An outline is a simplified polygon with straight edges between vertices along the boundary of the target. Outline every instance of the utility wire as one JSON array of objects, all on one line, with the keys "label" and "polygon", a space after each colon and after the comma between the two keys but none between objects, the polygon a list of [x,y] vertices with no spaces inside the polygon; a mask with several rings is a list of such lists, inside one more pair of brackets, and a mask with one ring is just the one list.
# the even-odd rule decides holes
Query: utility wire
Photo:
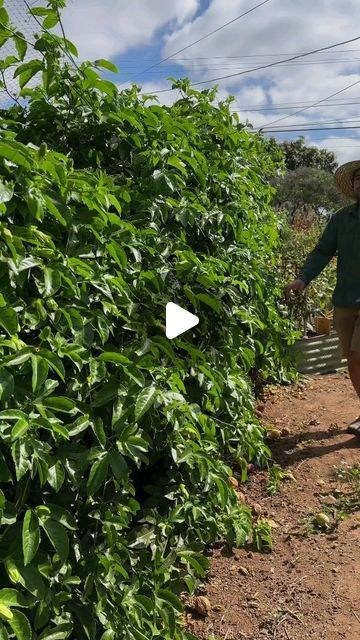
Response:
[{"label": "utility wire", "polygon": [[[173,58],[174,61],[185,61],[208,60],[227,60],[249,58],[264,58],[287,56],[292,56],[297,54],[299,52],[291,52],[286,53],[248,54],[244,54],[236,56],[202,56],[178,58]],[[346,49],[342,50],[338,50],[337,53],[348,53],[359,52],[360,49]],[[139,62],[139,58],[130,58],[126,57],[126,62]],[[146,58],[140,61],[147,61],[149,62],[158,60],[155,58]]]},{"label": "utility wire", "polygon": [[303,108],[293,114],[288,114],[288,115],[271,122],[265,127],[270,126],[287,118],[291,116],[294,116],[304,112],[305,111],[312,108],[312,107],[316,106],[325,101],[351,88],[356,85],[360,84],[360,80],[354,82],[340,90],[324,98],[319,100],[312,105]]},{"label": "utility wire", "polygon": [[[237,112],[242,111],[248,113],[255,113],[267,111],[275,111],[279,110],[284,111],[284,107],[273,107],[255,108],[239,105],[229,110],[232,112]],[[336,104],[332,104],[322,105],[324,108],[344,106],[356,106],[360,104],[360,102],[341,102]],[[302,105],[299,104],[293,107],[289,106],[285,109],[295,109],[307,105]],[[321,105],[317,105],[312,108],[317,108]]]},{"label": "utility wire", "polygon": [[280,132],[284,132],[288,133],[302,131],[320,131],[333,130],[354,129],[360,129],[360,125],[358,126],[348,126],[338,127],[304,128],[282,129],[264,130],[263,133],[268,133],[273,132],[277,133]]},{"label": "utility wire", "polygon": [[[264,0],[264,1],[253,7],[247,11],[238,16],[214,30],[206,34],[197,40],[184,47],[170,55],[164,58],[155,64],[147,68],[135,76],[141,75],[149,71],[177,55],[202,41],[233,23],[260,7],[269,2],[271,0]],[[127,81],[131,83],[131,80]]]},{"label": "utility wire", "polygon": [[[192,86],[196,86],[209,83],[214,82],[221,80],[240,76],[245,74],[264,69],[277,66],[284,63],[300,58],[308,56],[322,51],[331,49],[341,45],[360,40],[360,36],[331,45],[307,52],[288,58],[278,61],[257,67],[247,70],[210,79],[197,82],[192,84]],[[171,88],[147,93],[147,95],[156,94],[172,91],[175,90]]]},{"label": "utility wire", "polygon": [[[348,65],[357,63],[360,59],[360,58],[354,58],[352,59],[326,60],[299,62],[284,63],[283,67],[292,67],[328,65]],[[203,70],[207,71],[224,70],[232,70],[241,68],[252,69],[248,66],[250,62],[245,62],[241,63],[234,63],[231,65],[211,66],[207,65],[205,70],[203,65],[197,65],[192,64],[190,71]],[[168,68],[159,69],[155,71],[143,71],[142,74],[147,74],[151,75],[155,74],[159,74],[163,75],[171,73],[175,73],[184,74],[184,68],[181,68],[177,65],[173,65],[172,67]],[[135,69],[137,66],[122,66],[122,71],[126,71],[130,69]]]}]

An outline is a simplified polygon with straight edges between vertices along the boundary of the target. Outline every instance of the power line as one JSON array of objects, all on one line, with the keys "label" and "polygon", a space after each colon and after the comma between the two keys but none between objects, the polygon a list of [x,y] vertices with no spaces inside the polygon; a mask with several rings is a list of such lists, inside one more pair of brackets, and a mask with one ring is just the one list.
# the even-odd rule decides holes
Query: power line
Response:
[{"label": "power line", "polygon": [[[196,86],[209,83],[214,82],[225,79],[236,77],[252,72],[276,66],[293,60],[311,55],[322,51],[331,49],[341,45],[360,40],[360,35],[358,37],[337,43],[331,45],[307,52],[288,58],[282,60],[257,67],[253,68],[252,69],[210,79],[193,83],[192,86]],[[156,94],[162,93],[174,90],[175,89],[165,89],[161,90],[148,93],[147,95]]]},{"label": "power line", "polygon": [[[354,58],[352,59],[324,60],[301,62],[284,63],[283,67],[293,67],[321,65],[348,65],[357,63],[360,59],[360,58]],[[238,69],[245,66],[247,70],[251,69],[248,62],[241,63],[236,63],[218,66],[206,66],[206,71]],[[148,74],[152,75],[156,73],[164,75],[170,73],[183,73],[184,70],[177,65],[171,65],[173,66],[153,71],[143,71],[141,75]],[[190,71],[203,70],[205,65],[198,65],[192,64]],[[125,65],[121,67],[121,71],[136,69],[136,66],[127,66]]]},{"label": "power line", "polygon": [[[236,56],[203,56],[176,58],[174,56],[173,60],[178,61],[210,60],[214,59],[217,60],[227,60],[247,58],[264,58],[287,56],[292,56],[297,54],[298,52],[290,52],[286,53],[272,53],[260,54],[244,54]],[[338,50],[337,53],[351,53],[360,51],[360,49],[346,49],[342,50]],[[130,58],[126,57],[127,62],[139,62],[139,58]],[[149,62],[158,60],[155,58],[145,58],[140,60],[142,62],[147,61]]]},{"label": "power line", "polygon": [[[289,114],[293,116],[294,116],[304,112],[305,111],[312,108],[313,107],[339,94],[356,85],[360,84],[360,80],[357,81],[348,85],[342,89],[314,103],[314,104],[299,110],[293,114]],[[288,115],[271,122],[267,125],[265,126],[270,126],[275,123],[283,120],[290,116]]]},{"label": "power line", "polygon": [[[301,105],[298,101],[292,102],[286,101],[288,102],[277,102],[273,104],[276,105],[282,105],[281,109],[282,108],[294,107],[295,108]],[[254,103],[256,104],[248,105],[250,107],[269,107],[269,103]],[[341,98],[333,98],[334,102],[332,103],[331,101],[330,105],[326,105],[328,106],[332,105],[337,107],[339,103],[336,101],[343,99]],[[359,100],[360,96],[355,96],[352,98],[347,98],[350,100]],[[308,103],[312,104],[314,99],[304,102],[304,104]],[[357,104],[355,103],[348,103],[351,104]]]},{"label": "power line", "polygon": [[261,131],[264,133],[268,133],[272,132],[276,133],[280,132],[284,132],[288,133],[302,131],[320,131],[333,130],[354,129],[360,129],[360,125],[358,126],[354,126],[332,127],[310,128],[304,128],[282,129],[265,130]]},{"label": "power line", "polygon": [[[310,52],[306,52],[302,54],[299,54],[290,58],[282,60],[255,68],[250,71],[254,71],[275,66],[300,58],[304,57],[326,50],[351,42],[359,40],[360,36],[358,37],[345,41],[317,49]],[[243,72],[227,75],[228,76],[219,77],[200,82],[194,83],[194,86],[207,83],[214,82],[220,80],[238,76],[244,73],[248,73],[249,71],[245,71],[247,72]]]},{"label": "power line", "polygon": [[260,7],[269,2],[271,0],[264,0],[264,1],[253,7],[247,11],[238,16],[214,30],[206,34],[197,40],[193,42],[156,63],[137,75],[141,75],[146,72],[147,72],[165,62],[171,58],[195,45],[221,30]]},{"label": "power line", "polygon": [[[285,107],[267,107],[255,109],[246,106],[238,105],[229,111],[233,112],[243,111],[248,113],[253,112],[274,111],[279,110],[283,111]],[[342,102],[334,104],[321,105],[324,108],[344,106],[356,106],[360,104],[360,102]],[[292,107],[290,106],[286,107],[286,109],[296,109],[305,105],[296,104],[298,105]],[[320,105],[316,105],[312,108],[318,108]]]},{"label": "power line", "polygon": [[[328,121],[322,120],[314,122],[310,122],[300,123],[308,126],[317,125],[332,124],[336,124],[353,123],[358,122],[360,121],[360,117],[356,117],[358,118],[349,118],[333,120]],[[294,125],[284,125],[284,127],[288,127],[290,128],[298,125],[292,124]]]}]

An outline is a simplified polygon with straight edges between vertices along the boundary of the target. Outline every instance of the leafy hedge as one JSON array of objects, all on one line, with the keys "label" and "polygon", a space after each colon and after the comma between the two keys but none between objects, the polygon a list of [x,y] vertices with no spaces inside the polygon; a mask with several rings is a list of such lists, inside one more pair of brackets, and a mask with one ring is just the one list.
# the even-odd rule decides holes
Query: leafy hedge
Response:
[{"label": "leafy hedge", "polygon": [[[147,640],[155,638],[184,640],[193,637],[183,629],[180,593],[193,590],[209,566],[203,552],[206,544],[223,536],[234,546],[254,541],[261,550],[271,546],[270,531],[263,522],[253,523],[249,509],[239,501],[228,479],[235,464],[245,482],[249,460],[266,466],[270,453],[263,440],[263,430],[254,416],[254,372],[261,381],[289,381],[294,375],[285,348],[295,334],[278,301],[280,293],[276,271],[277,221],[269,205],[273,191],[266,179],[280,166],[260,137],[248,134],[229,112],[229,102],[214,106],[215,92],[195,92],[185,80],[176,85],[182,97],[170,108],[149,104],[136,87],[119,93],[113,84],[99,76],[96,68],[112,66],[104,60],[74,68],[63,59],[64,49],[74,46],[44,30],[35,44],[42,57],[20,64],[25,52],[21,35],[13,35],[2,8],[2,39],[17,38],[19,61],[5,60],[4,65],[14,65],[23,88],[36,70],[44,73],[42,86],[22,90],[28,101],[2,111],[0,151],[0,502],[0,638],[36,639]],[[200,314],[199,327],[171,342],[164,335],[165,304],[170,299]],[[58,20],[56,1],[35,12],[50,26]]]},{"label": "leafy hedge", "polygon": [[[298,228],[286,222],[287,212],[284,211],[278,214],[283,216],[284,222],[281,232],[281,260],[284,282],[288,282],[296,277],[306,258],[316,245],[326,226],[327,218],[317,219],[306,228]],[[288,303],[289,311],[294,319],[295,325],[304,332],[304,327],[314,312],[330,313],[333,308],[332,295],[336,282],[336,258],[334,258],[317,278],[311,282],[304,295],[298,296]]]}]

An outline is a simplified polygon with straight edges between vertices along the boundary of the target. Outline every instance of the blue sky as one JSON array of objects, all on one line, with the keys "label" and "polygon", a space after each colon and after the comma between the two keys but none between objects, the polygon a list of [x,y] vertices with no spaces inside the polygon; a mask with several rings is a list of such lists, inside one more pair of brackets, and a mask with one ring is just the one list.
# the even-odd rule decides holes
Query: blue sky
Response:
[{"label": "blue sky", "polygon": [[[258,4],[261,0],[69,0],[63,16],[66,34],[78,47],[81,59],[109,58],[119,66],[120,74],[111,78],[121,89],[126,81],[133,80],[147,92],[169,88],[168,76],[189,77],[195,82],[235,73],[338,42],[357,37],[360,14],[360,3],[356,0],[316,0],[272,0],[240,19],[147,73],[139,73],[153,64],[200,38]],[[219,81],[219,98],[235,95],[234,107],[243,121],[250,120],[255,127],[274,128],[273,121],[284,117],[277,127],[335,127],[342,123],[357,126],[357,113],[360,100],[360,40],[290,63]],[[294,139],[304,134],[306,142],[331,149],[340,163],[360,156],[360,129],[353,129],[281,133],[270,133],[279,139]],[[5,0],[5,5],[19,22],[24,7],[22,0]],[[159,94],[161,100],[168,104],[176,98],[176,91]],[[295,112],[319,101],[323,102],[298,114]],[[359,85],[342,91],[346,86],[359,81]],[[329,95],[341,91],[339,95],[324,101]]]}]

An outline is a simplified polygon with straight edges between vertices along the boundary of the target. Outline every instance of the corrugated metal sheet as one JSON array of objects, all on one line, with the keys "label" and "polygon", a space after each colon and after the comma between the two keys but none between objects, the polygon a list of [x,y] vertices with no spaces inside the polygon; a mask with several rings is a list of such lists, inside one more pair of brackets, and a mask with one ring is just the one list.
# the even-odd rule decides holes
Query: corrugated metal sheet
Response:
[{"label": "corrugated metal sheet", "polygon": [[346,368],[347,363],[346,359],[342,358],[340,344],[336,332],[332,329],[329,335],[324,335],[307,338],[303,338],[293,345],[291,350],[297,360],[297,368],[300,373],[309,374],[324,373],[328,373],[339,369]]}]

